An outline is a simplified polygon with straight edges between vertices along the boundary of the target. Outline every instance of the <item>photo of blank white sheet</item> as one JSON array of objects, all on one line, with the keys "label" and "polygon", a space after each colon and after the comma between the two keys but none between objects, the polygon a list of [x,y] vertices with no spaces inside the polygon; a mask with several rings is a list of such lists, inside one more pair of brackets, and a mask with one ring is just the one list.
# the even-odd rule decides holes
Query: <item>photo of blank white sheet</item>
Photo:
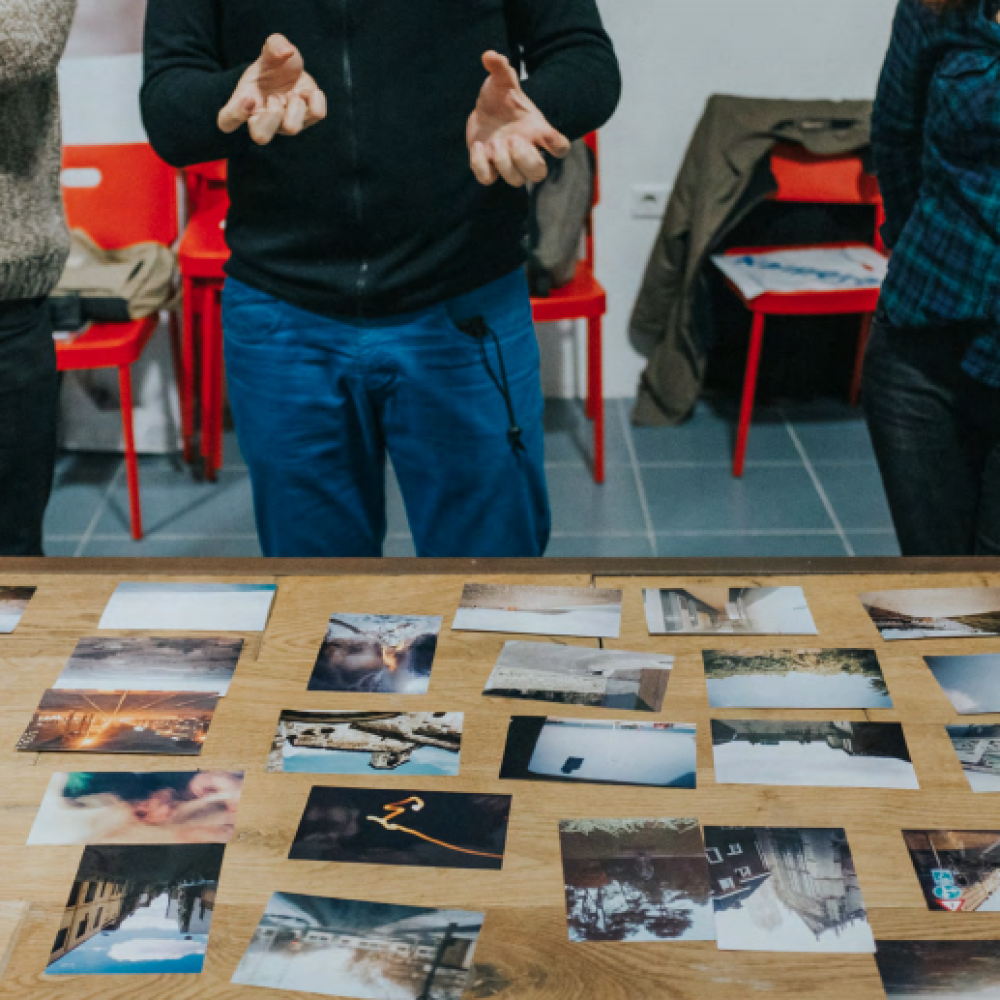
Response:
[{"label": "photo of blank white sheet", "polygon": [[173,630],[215,632],[260,632],[264,630],[276,591],[276,584],[157,583],[121,583],[111,597],[98,626],[102,629],[129,630]]}]

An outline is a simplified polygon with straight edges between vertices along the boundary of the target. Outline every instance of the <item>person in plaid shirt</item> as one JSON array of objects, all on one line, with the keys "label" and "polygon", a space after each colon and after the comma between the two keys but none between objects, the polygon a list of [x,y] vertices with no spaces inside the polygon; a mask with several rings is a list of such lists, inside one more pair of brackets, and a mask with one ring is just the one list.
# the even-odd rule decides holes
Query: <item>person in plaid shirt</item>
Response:
[{"label": "person in plaid shirt", "polygon": [[875,105],[872,138],[875,161],[887,213],[882,235],[892,254],[866,362],[864,405],[903,555],[1000,555],[1000,0],[900,0]]}]

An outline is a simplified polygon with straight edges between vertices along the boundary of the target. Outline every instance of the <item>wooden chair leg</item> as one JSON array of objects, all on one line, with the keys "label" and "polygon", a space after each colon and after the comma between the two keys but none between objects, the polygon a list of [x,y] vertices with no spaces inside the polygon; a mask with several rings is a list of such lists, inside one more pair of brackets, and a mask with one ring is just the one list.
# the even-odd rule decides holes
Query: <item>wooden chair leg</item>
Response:
[{"label": "wooden chair leg", "polygon": [[866,314],[863,318],[859,337],[858,348],[854,369],[850,394],[850,406],[857,406],[860,400],[866,352],[874,318],[872,314]]},{"label": "wooden chair leg", "polygon": [[134,432],[134,408],[131,371],[129,366],[121,366],[119,370],[119,381],[125,449],[125,458],[130,508],[131,533],[134,540],[141,541],[143,537],[143,530],[139,486],[138,466]]},{"label": "wooden chair leg", "polygon": [[590,389],[590,404],[594,426],[594,477],[596,483],[603,484],[606,478],[605,459],[605,407],[603,395],[603,354],[602,317],[588,318],[588,385]]},{"label": "wooden chair leg", "polygon": [[747,446],[755,399],[765,323],[764,314],[755,313],[751,335],[739,422],[733,475],[738,478],[744,475]]},{"label": "wooden chair leg", "polygon": [[190,279],[185,279],[182,286],[183,304],[181,364],[179,374],[182,435],[185,461],[190,464],[194,460],[193,446],[195,401],[195,392],[196,322],[197,312],[195,283]]}]

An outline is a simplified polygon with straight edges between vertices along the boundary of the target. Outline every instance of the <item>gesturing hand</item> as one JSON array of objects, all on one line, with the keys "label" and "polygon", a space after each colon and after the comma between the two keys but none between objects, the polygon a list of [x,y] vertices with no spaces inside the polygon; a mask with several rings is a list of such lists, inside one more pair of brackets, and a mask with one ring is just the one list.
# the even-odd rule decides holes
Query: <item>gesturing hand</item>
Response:
[{"label": "gesturing hand", "polygon": [[565,157],[570,149],[570,141],[550,125],[542,113],[523,91],[517,74],[507,58],[495,52],[487,52],[482,59],[489,75],[480,93],[476,108],[468,120],[467,135],[471,166],[478,181],[484,185],[491,185],[500,177],[515,187],[543,180],[547,175],[548,169],[541,151],[546,151],[559,158]]},{"label": "gesturing hand", "polygon": [[261,145],[269,144],[276,134],[295,135],[325,118],[327,111],[326,97],[304,68],[304,61],[297,48],[281,35],[276,34],[269,37],[258,60],[246,70],[230,100],[219,113],[218,125],[223,132],[232,133],[247,123],[252,140]]}]

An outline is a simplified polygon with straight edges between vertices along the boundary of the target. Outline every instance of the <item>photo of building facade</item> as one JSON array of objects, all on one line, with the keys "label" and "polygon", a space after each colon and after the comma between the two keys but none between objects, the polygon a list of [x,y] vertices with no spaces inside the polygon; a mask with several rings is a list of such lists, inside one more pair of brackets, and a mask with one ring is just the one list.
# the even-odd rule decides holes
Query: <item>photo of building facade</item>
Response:
[{"label": "photo of building facade", "polygon": [[644,596],[647,624],[651,634],[678,634],[813,635],[818,634],[803,591],[800,587],[748,588],[701,587],[684,589],[645,589]]}]

